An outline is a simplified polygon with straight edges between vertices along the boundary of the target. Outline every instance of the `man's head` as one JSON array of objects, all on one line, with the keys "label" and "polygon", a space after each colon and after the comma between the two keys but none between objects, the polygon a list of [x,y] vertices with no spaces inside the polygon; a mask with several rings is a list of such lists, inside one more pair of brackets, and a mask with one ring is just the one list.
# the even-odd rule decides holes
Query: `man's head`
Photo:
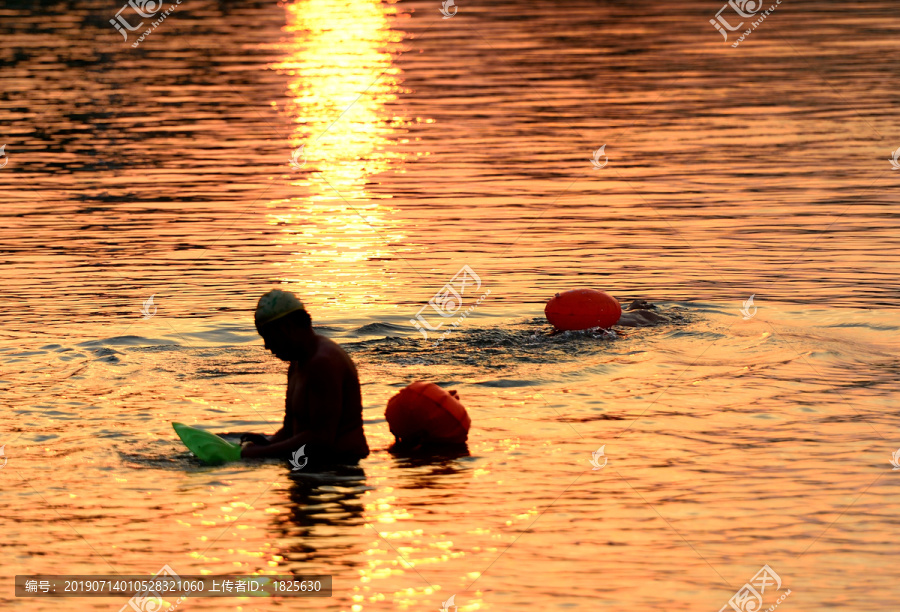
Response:
[{"label": "man's head", "polygon": [[311,319],[302,302],[292,293],[275,289],[262,296],[259,301],[255,313],[256,328],[264,340],[266,348],[283,361],[304,361],[312,355],[315,349],[315,334],[312,329]]}]

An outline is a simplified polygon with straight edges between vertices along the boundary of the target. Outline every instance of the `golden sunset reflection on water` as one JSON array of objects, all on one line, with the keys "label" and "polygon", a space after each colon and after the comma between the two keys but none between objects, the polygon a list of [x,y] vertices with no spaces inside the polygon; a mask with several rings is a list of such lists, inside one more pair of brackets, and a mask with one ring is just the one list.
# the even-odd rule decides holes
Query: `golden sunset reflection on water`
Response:
[{"label": "golden sunset reflection on water", "polygon": [[[270,67],[286,76],[289,102],[282,111],[291,120],[291,150],[303,147],[305,164],[294,183],[305,195],[269,204],[279,210],[268,214],[269,222],[282,228],[278,245],[291,254],[278,264],[282,280],[318,306],[353,308],[381,301],[389,278],[370,264],[393,258],[396,250],[387,248],[387,244],[399,245],[405,237],[402,226],[394,220],[390,194],[373,194],[366,186],[381,173],[401,171],[406,155],[396,145],[408,142],[402,136],[411,119],[392,115],[385,108],[401,94],[401,71],[393,64],[392,53],[399,50],[404,33],[393,29],[398,14],[394,4],[368,0],[361,2],[303,2],[285,5],[286,58]],[[322,272],[313,279],[308,273],[311,264]]]},{"label": "golden sunset reflection on water", "polygon": [[[101,6],[67,3],[62,14],[46,3],[7,3],[0,24],[0,56],[10,75],[2,97],[6,165],[0,169],[0,402],[2,516],[0,608],[30,612],[119,610],[128,600],[12,598],[11,575],[57,573],[151,575],[166,564],[180,574],[314,574],[334,576],[333,596],[307,600],[192,597],[175,611],[437,612],[453,596],[450,612],[718,611],[765,562],[796,592],[776,612],[890,610],[900,598],[894,566],[900,473],[890,461],[900,445],[897,292],[900,259],[899,173],[888,162],[900,130],[895,91],[900,25],[895,3],[786,3],[736,50],[707,22],[719,7],[705,3],[458,3],[459,13],[443,20],[440,0],[186,3],[135,50],[122,42]],[[369,455],[356,466],[299,474],[280,461],[204,466],[184,449],[169,423],[179,421],[217,432],[275,432],[284,418],[286,365],[266,351],[252,321],[258,297],[281,283],[307,303],[318,330],[342,345],[359,369]],[[390,397],[415,379],[457,390],[472,419],[467,455],[413,458],[393,455],[384,409]],[[554,293],[582,286],[604,289],[624,303],[647,299],[673,319],[657,327],[553,335],[542,309]],[[484,289],[492,292],[439,346],[429,343],[409,321],[465,264],[481,277],[484,287],[461,296],[466,310]],[[759,310],[748,320],[739,311],[751,294]],[[609,165],[596,169],[589,160],[602,145]],[[595,470],[590,462],[601,447],[609,463]],[[288,163],[302,145],[299,170]]]}]

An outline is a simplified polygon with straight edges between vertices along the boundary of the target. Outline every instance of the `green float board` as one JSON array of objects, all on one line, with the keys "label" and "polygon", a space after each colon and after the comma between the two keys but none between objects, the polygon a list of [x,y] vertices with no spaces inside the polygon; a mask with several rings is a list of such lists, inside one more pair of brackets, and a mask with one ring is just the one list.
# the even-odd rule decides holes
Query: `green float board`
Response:
[{"label": "green float board", "polygon": [[173,422],[172,426],[179,437],[188,449],[203,462],[212,465],[218,465],[228,462],[241,460],[241,447],[231,443],[216,435],[181,423]]}]

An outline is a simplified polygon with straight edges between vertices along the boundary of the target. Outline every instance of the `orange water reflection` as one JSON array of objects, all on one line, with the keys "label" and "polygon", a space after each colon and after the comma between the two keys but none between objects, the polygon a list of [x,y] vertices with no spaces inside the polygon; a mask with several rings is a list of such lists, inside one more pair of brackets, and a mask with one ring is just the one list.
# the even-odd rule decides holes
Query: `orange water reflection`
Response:
[{"label": "orange water reflection", "polygon": [[289,252],[279,264],[281,278],[317,307],[353,308],[381,301],[386,278],[381,261],[393,259],[395,251],[386,245],[403,242],[404,234],[392,216],[392,208],[384,201],[392,196],[372,193],[366,188],[374,175],[399,168],[405,156],[395,145],[405,143],[401,134],[409,123],[405,117],[393,116],[388,107],[400,94],[400,70],[393,65],[391,51],[396,50],[404,34],[391,28],[398,15],[394,5],[375,1],[352,2],[334,1],[286,4],[286,59],[271,66],[289,77],[287,84],[289,100],[283,110],[291,120],[290,152],[303,145],[307,165],[293,172],[298,178],[292,183],[305,193],[300,198],[269,202],[269,223],[283,227],[278,244]]},{"label": "orange water reflection", "polygon": [[[281,228],[278,244],[291,253],[280,264],[280,278],[316,307],[351,308],[388,300],[381,295],[391,276],[389,261],[395,258],[395,246],[406,238],[387,201],[391,196],[366,189],[376,174],[399,169],[407,155],[396,146],[406,144],[402,134],[411,121],[388,110],[400,92],[400,70],[393,65],[391,51],[401,42],[403,34],[390,28],[398,13],[393,5],[375,1],[363,2],[301,2],[286,6],[288,40],[285,59],[271,67],[288,75],[289,102],[284,109],[292,122],[291,151],[303,145],[306,164],[293,183],[305,194],[292,200],[269,202],[268,222]],[[389,488],[364,492],[361,519],[350,528],[363,532],[369,547],[357,551],[359,562],[357,583],[351,587],[351,611],[359,612],[369,605],[388,600],[404,609],[434,598],[435,588],[420,581],[413,566],[440,563],[463,556],[444,535],[416,532],[413,547],[403,525],[414,516],[398,505]],[[327,555],[336,535],[327,512],[303,513],[305,506],[320,508],[319,489],[291,497],[293,523],[303,526],[304,550],[281,550],[284,559],[308,563]],[[384,479],[384,465],[367,474],[366,485],[378,487]],[[396,577],[407,576],[410,587],[395,593]],[[321,555],[310,548],[323,548]]]}]

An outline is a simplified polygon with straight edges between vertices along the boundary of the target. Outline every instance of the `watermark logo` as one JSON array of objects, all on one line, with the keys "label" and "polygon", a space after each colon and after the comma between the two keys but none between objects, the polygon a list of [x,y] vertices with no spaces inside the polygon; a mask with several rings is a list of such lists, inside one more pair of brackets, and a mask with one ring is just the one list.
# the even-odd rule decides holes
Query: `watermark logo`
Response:
[{"label": "watermark logo", "polygon": [[[120,612],[153,612],[172,611],[186,599],[186,596],[180,597],[174,605],[164,608],[165,602],[161,595],[158,591],[150,590],[136,594],[118,611]],[[166,564],[157,573],[153,575],[153,578],[168,577],[176,581],[180,581],[180,577],[171,567]]]},{"label": "watermark logo", "polygon": [[743,302],[743,307],[740,311],[742,314],[744,320],[748,320],[755,316],[757,312],[758,308],[754,304],[754,300],[755,294],[752,294],[749,299]]},{"label": "watermark logo", "polygon": [[[781,589],[782,581],[779,575],[767,565],[764,565],[749,582],[744,584],[718,612],[725,612],[729,605],[735,612],[757,612],[761,610],[767,586],[771,594]],[[788,588],[773,604],[768,607],[768,612],[772,612],[792,592]]]},{"label": "watermark logo", "polygon": [[[293,467],[292,466],[292,471],[302,470],[308,463],[308,457],[305,456],[305,444],[293,453],[290,463]],[[301,465],[300,461],[301,457],[303,461]]]},{"label": "watermark logo", "polygon": [[[470,266],[464,265],[453,277],[450,282],[446,284],[421,308],[410,322],[423,334],[423,339],[428,339],[428,331],[435,332],[441,330],[446,321],[441,320],[456,315],[460,312],[463,304],[463,297],[466,293],[466,289],[471,285],[475,285],[474,290],[480,290],[483,282]],[[457,326],[491,293],[488,289],[477,301],[460,315],[448,328],[437,341],[438,344]],[[429,306],[433,312],[426,313],[431,317],[431,322],[422,314]]]},{"label": "watermark logo", "polygon": [[442,602],[442,606],[440,612],[448,612],[452,609],[455,612],[457,612],[458,608],[455,604],[455,593],[446,601]]},{"label": "watermark logo", "polygon": [[[442,19],[448,19],[456,15],[458,11],[458,7],[454,4],[454,0],[445,0],[442,4],[442,8],[440,10],[443,16]],[[452,12],[449,11],[452,7]]]},{"label": "watermark logo", "polygon": [[[892,170],[900,170],[900,161],[897,159],[900,158],[900,147],[892,152],[892,157],[890,161],[892,166]],[[2,152],[2,147],[0,147],[0,152]]]},{"label": "watermark logo", "polygon": [[1,164],[0,162],[0,168],[1,168],[5,167],[8,163],[9,159],[5,152],[5,148],[6,144],[5,144],[1,146],[0,147],[0,157],[4,158],[3,159]]},{"label": "watermark logo", "polygon": [[[591,164],[597,169],[600,169],[604,167],[608,164],[608,158],[605,154],[605,148],[606,144],[605,144],[593,152],[593,156],[591,160]],[[600,158],[601,154],[605,158],[602,164],[600,162]]]},{"label": "watermark logo", "polygon": [[[891,463],[894,467],[893,466],[893,470],[900,470],[900,449],[892,453]],[[0,447],[0,455],[2,455],[2,447]]]},{"label": "watermark logo", "polygon": [[[290,164],[293,168],[298,170],[303,168],[306,164],[307,160],[306,154],[304,150],[305,145],[301,145],[298,149],[294,150],[291,157]],[[302,155],[302,163],[300,159]]]},{"label": "watermark logo", "polygon": [[155,293],[151,297],[144,301],[141,309],[142,318],[145,320],[152,318],[157,312],[157,308],[153,300]]},{"label": "watermark logo", "polygon": [[123,39],[126,43],[128,39],[127,31],[134,31],[143,26],[143,21],[132,27],[122,14],[129,6],[142,18],[150,18],[156,15],[162,8],[162,0],[129,0],[116,14],[114,19],[110,19],[109,21],[119,33],[123,35]]},{"label": "watermark logo", "polygon": [[0,460],[2,460],[2,464],[0,464],[0,469],[1,469],[6,466],[8,459],[5,454],[5,445],[1,446],[0,447]]},{"label": "watermark logo", "polygon": [[[784,0],[777,0],[767,9],[763,11],[763,0],[729,0],[716,14],[714,19],[708,20],[723,37],[724,42],[728,43],[728,32],[737,32],[745,25],[744,19],[758,18],[750,22],[752,27],[745,30],[736,41],[732,43],[732,47],[736,47],[760,25]],[[740,22],[735,25],[731,25],[734,22]],[[727,11],[726,15],[722,14]]]},{"label": "watermark logo", "polygon": [[[596,471],[601,469],[605,467],[608,462],[608,458],[604,454],[605,444],[598,449],[598,450],[591,453],[592,457],[590,461],[592,466],[592,471]],[[603,463],[601,465],[600,462],[601,457],[603,459]]]},{"label": "watermark logo", "polygon": [[[155,18],[162,8],[162,0],[130,0],[116,14],[115,19],[109,20],[118,32],[123,35],[123,41],[128,42],[128,32],[133,32],[145,25],[143,20],[134,26],[121,14],[130,6],[138,17],[131,16],[133,20]],[[183,0],[176,0],[171,6],[160,14],[157,19],[151,22],[151,27],[145,30],[131,46],[136,48],[171,14],[182,4]]]}]

